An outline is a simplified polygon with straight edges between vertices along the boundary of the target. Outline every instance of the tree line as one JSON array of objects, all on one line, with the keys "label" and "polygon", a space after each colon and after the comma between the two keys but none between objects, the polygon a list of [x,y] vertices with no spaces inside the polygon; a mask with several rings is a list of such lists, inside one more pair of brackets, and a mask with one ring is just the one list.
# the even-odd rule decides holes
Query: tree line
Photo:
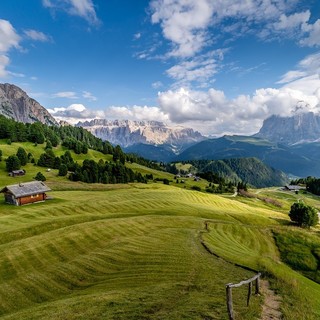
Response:
[{"label": "tree line", "polygon": [[[158,170],[164,170],[157,163],[132,154],[125,154],[122,150],[120,146],[113,146],[107,141],[103,141],[99,138],[95,137],[92,133],[81,127],[74,127],[70,125],[62,126],[50,126],[37,122],[31,124],[18,122],[0,115],[0,139],[6,139],[8,144],[15,142],[31,142],[36,145],[46,143],[46,154],[41,157],[40,164],[50,162],[53,157],[50,151],[47,151],[60,144],[69,150],[73,150],[77,154],[87,154],[89,148],[103,153],[113,155],[113,161],[119,161],[123,164],[127,161],[137,163]],[[16,163],[14,167],[18,167],[17,159],[13,159]],[[26,165],[21,162],[20,166]],[[52,164],[50,167],[54,167]]]},{"label": "tree line", "polygon": [[293,179],[290,183],[290,185],[305,185],[307,191],[316,195],[320,195],[320,179],[315,177],[309,176],[305,178],[301,178],[294,180]]}]

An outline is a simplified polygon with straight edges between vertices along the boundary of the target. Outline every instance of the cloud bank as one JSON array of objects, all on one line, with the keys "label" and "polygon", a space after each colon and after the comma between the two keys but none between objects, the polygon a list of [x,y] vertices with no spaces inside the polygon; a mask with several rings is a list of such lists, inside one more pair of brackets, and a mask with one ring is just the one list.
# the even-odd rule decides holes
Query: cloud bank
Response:
[{"label": "cloud bank", "polygon": [[279,88],[262,88],[257,90],[251,95],[240,95],[232,99],[228,99],[223,91],[211,88],[206,91],[194,90],[183,88],[174,89],[158,93],[158,106],[146,106],[118,107],[114,106],[98,111],[89,111],[84,107],[76,110],[71,106],[65,109],[50,110],[53,116],[59,116],[67,120],[71,118],[74,123],[76,119],[90,119],[97,118],[143,120],[156,120],[165,122],[169,124],[179,124],[187,127],[191,127],[207,135],[238,134],[252,134],[258,132],[264,119],[274,114],[282,116],[290,116],[299,112],[320,112],[320,79],[319,75],[320,65],[319,53],[309,56],[299,62],[296,69],[285,74],[279,82],[285,85]]}]

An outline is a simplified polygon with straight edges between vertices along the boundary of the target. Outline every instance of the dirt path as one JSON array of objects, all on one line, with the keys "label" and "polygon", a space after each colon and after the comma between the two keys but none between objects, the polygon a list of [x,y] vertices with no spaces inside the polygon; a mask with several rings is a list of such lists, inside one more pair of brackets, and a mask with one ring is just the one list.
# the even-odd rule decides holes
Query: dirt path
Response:
[{"label": "dirt path", "polygon": [[259,320],[278,320],[282,319],[282,315],[280,311],[281,297],[276,295],[273,290],[271,290],[269,286],[269,282],[266,280],[261,280],[261,286],[260,290],[264,297],[264,303],[262,308],[262,312],[261,319]]}]

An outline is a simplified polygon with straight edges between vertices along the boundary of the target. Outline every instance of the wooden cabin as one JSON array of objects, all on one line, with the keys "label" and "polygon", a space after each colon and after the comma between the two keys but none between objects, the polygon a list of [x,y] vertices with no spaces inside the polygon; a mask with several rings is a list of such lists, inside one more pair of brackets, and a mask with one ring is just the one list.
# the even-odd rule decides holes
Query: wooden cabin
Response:
[{"label": "wooden cabin", "polygon": [[4,187],[0,192],[4,193],[5,201],[6,203],[11,204],[18,206],[41,201],[45,201],[47,197],[46,192],[51,191],[51,189],[45,185],[42,181],[31,181],[33,182],[28,182],[11,185]]},{"label": "wooden cabin", "polygon": [[25,170],[21,169],[19,170],[14,170],[10,172],[9,171],[9,176],[13,177],[20,176],[24,176],[25,174]]}]

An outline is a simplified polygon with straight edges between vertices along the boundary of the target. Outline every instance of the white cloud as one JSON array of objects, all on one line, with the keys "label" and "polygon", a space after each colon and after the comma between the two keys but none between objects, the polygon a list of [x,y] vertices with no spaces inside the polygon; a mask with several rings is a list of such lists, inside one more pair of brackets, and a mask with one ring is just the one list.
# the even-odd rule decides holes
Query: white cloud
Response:
[{"label": "white cloud", "polygon": [[24,78],[25,76],[25,74],[12,72],[10,71],[6,72],[11,76],[18,78]]},{"label": "white cloud", "polygon": [[199,0],[195,1],[191,0],[153,0],[150,5],[153,13],[152,16],[152,23],[160,23],[164,37],[173,43],[173,48],[169,54],[170,56],[183,57],[188,57],[192,56],[204,47],[207,36],[205,31],[210,23],[213,10],[210,0]]},{"label": "white cloud", "polygon": [[140,34],[142,33],[136,33],[136,35],[135,33],[133,37],[135,41],[136,40],[140,39],[142,35]]},{"label": "white cloud", "polygon": [[87,91],[83,91],[82,94],[83,97],[91,101],[97,101],[97,98],[91,93]]},{"label": "white cloud", "polygon": [[287,30],[293,29],[300,28],[302,24],[306,23],[310,18],[311,14],[309,10],[307,10],[307,11],[299,13],[297,13],[287,16],[285,14],[281,14],[278,21],[273,24],[273,26],[275,30],[284,30],[289,31]]},{"label": "white cloud", "polygon": [[78,97],[76,93],[77,92],[69,91],[65,91],[63,92],[58,92],[52,95],[53,98],[64,98],[73,99],[77,99]]},{"label": "white cloud", "polygon": [[79,121],[90,120],[97,118],[105,118],[105,114],[103,111],[95,110],[89,110],[82,104],[72,104],[68,107],[57,107],[52,109],[48,109],[48,110],[58,121],[63,120],[68,122],[72,124],[78,123]]},{"label": "white cloud", "polygon": [[296,70],[291,70],[282,76],[282,78],[277,82],[281,84],[288,83],[289,83],[298,79],[320,74],[320,52],[317,53],[309,55],[303,59],[298,63],[297,68]]},{"label": "white cloud", "polygon": [[6,77],[9,73],[8,73],[7,69],[6,69],[10,62],[10,60],[8,56],[8,52],[13,48],[20,49],[19,43],[21,39],[10,22],[9,21],[0,19],[0,77],[2,78]]},{"label": "white cloud", "polygon": [[164,84],[160,81],[157,81],[151,84],[152,88],[157,89],[161,88],[163,85]]},{"label": "white cloud", "polygon": [[288,83],[292,81],[296,80],[305,76],[306,76],[306,72],[304,71],[292,70],[294,71],[289,71],[284,75],[282,77],[277,83],[281,84]]},{"label": "white cloud", "polygon": [[5,55],[1,55],[0,53],[0,78],[3,78],[7,76],[8,74],[8,70],[7,72],[6,68],[9,64],[10,63],[10,59]]},{"label": "white cloud", "polygon": [[142,120],[151,121],[157,120],[158,121],[166,122],[169,120],[168,115],[164,112],[158,107],[142,106],[135,106],[128,107],[119,107],[115,106],[109,107],[106,111],[106,115],[108,119]]},{"label": "white cloud", "polygon": [[[218,72],[223,56],[219,59],[209,58],[201,59],[207,52],[209,45],[215,51],[224,51],[220,48],[214,48],[215,43],[221,43],[223,39],[230,41],[248,34],[255,35],[260,39],[268,41],[283,38],[294,38],[300,45],[315,46],[320,44],[320,19],[313,24],[309,24],[311,15],[309,10],[298,11],[297,6],[298,0],[279,0],[275,1],[267,0],[196,0],[152,0],[150,3],[151,23],[160,25],[163,38],[169,42],[169,48],[162,58],[166,59],[174,57],[178,61],[165,72],[176,83],[172,87],[188,86],[195,81],[199,82],[198,87],[205,87],[214,82],[213,76]],[[150,52],[142,51],[135,56],[140,59],[150,59],[151,55],[156,56],[156,52]]]},{"label": "white cloud", "polygon": [[19,48],[19,43],[21,39],[19,35],[16,32],[14,28],[9,21],[0,19],[0,53],[4,53],[8,52],[11,48]]},{"label": "white cloud", "polygon": [[73,104],[66,108],[64,107],[59,107],[53,108],[48,110],[58,121],[63,120],[73,124],[77,123],[80,121],[96,119],[109,119],[114,120],[118,119],[133,120],[151,120],[164,121],[164,122],[168,121],[168,117],[159,107],[139,106],[112,106],[105,109],[107,110],[91,110],[87,109],[84,105],[80,104]]},{"label": "white cloud", "polygon": [[151,14],[151,22],[154,24],[159,24],[162,30],[163,37],[171,43],[172,47],[168,52],[167,57],[189,58],[194,56],[200,52],[210,44],[212,44],[216,38],[224,38],[227,34],[230,41],[230,34],[236,38],[243,36],[249,33],[269,41],[280,37],[287,38],[295,38],[298,43],[305,46],[316,46],[320,45],[320,19],[314,23],[310,23],[311,14],[309,10],[298,12],[297,0],[288,1],[284,0],[270,1],[272,0],[196,0],[152,0],[150,4]]},{"label": "white cloud", "polygon": [[240,95],[233,99],[227,99],[223,92],[212,88],[205,92],[188,90],[183,88],[173,91],[171,90],[159,93],[159,108],[166,115],[171,122],[193,127],[205,134],[220,134],[224,133],[241,134],[252,134],[259,131],[264,119],[274,114],[285,116],[289,116],[296,112],[297,106],[305,105],[304,111],[312,111],[316,113],[320,111],[320,78],[317,79],[312,79],[305,85],[312,85],[312,89],[307,92],[300,91],[301,84],[291,83],[292,87],[286,86],[279,89],[269,88],[256,90],[253,95]]},{"label": "white cloud", "polygon": [[98,25],[101,23],[97,16],[95,8],[92,0],[42,0],[43,6],[48,8],[52,10],[62,10],[72,15],[78,16],[84,19],[93,25]]},{"label": "white cloud", "polygon": [[24,34],[29,38],[35,41],[46,42],[52,41],[52,39],[51,37],[47,35],[42,32],[31,29],[27,29],[29,30],[24,30]]},{"label": "white cloud", "polygon": [[224,50],[216,50],[203,55],[199,55],[193,59],[184,60],[170,68],[166,71],[167,75],[171,78],[175,80],[174,87],[188,86],[190,83],[194,82],[205,83],[212,78],[212,76],[218,72],[219,63],[223,58]]},{"label": "white cloud", "polygon": [[307,34],[305,38],[303,38],[300,42],[300,44],[304,46],[317,47],[320,45],[320,19],[319,19],[313,24],[307,24],[307,23],[302,26],[302,30]]}]

